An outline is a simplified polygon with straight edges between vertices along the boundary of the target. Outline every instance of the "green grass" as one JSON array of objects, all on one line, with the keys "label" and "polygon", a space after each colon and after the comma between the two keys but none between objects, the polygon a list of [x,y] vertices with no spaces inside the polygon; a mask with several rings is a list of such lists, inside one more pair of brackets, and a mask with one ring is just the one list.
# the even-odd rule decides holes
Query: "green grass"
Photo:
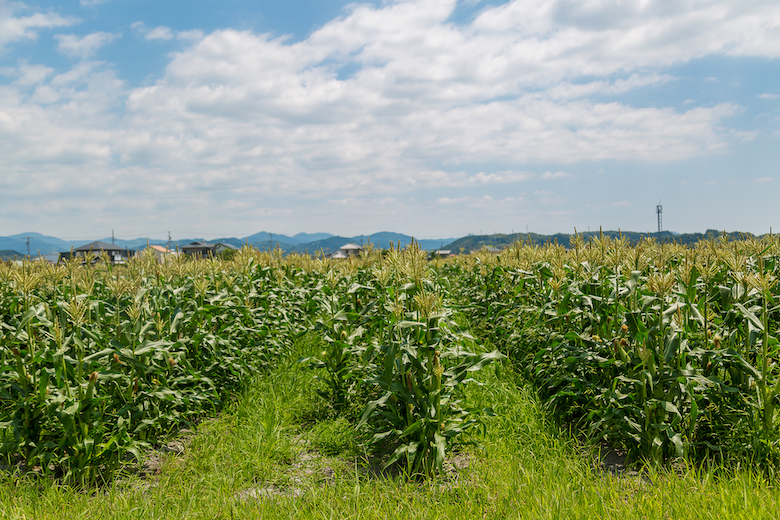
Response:
[{"label": "green grass", "polygon": [[[257,378],[219,418],[199,424],[184,455],[165,454],[161,474],[153,478],[127,478],[102,491],[86,493],[31,478],[14,479],[6,475],[0,483],[0,517],[17,519],[48,518],[208,519],[227,518],[400,518],[407,519],[485,518],[777,518],[779,491],[758,474],[739,470],[692,470],[676,473],[648,472],[647,478],[619,477],[596,471],[581,447],[549,424],[532,390],[523,385],[506,364],[484,370],[479,376],[484,386],[470,385],[468,392],[476,406],[492,405],[497,415],[485,419],[485,434],[471,435],[482,447],[463,445],[457,448],[469,454],[469,466],[455,478],[424,483],[368,475],[360,469],[361,438],[344,420],[337,417],[315,392],[314,374],[293,361],[320,346],[309,336],[276,370]],[[253,488],[282,491],[277,495],[241,499],[240,492]],[[323,456],[301,464],[302,455],[316,452]]]}]

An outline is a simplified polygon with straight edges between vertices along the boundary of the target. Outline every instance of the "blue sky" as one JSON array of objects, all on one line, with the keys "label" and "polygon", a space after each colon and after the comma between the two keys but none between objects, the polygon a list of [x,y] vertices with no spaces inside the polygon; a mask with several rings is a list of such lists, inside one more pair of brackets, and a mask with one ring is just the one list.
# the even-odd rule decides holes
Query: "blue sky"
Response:
[{"label": "blue sky", "polygon": [[72,238],[151,236],[242,236],[263,230],[288,234],[324,231],[348,236],[390,230],[427,238],[528,230],[546,233],[593,229],[655,230],[655,204],[663,203],[664,229],[690,233],[711,228],[762,233],[780,228],[780,171],[780,5],[774,0],[408,0],[347,3],[333,0],[254,1],[94,0],[0,2],[0,236],[32,231]]}]

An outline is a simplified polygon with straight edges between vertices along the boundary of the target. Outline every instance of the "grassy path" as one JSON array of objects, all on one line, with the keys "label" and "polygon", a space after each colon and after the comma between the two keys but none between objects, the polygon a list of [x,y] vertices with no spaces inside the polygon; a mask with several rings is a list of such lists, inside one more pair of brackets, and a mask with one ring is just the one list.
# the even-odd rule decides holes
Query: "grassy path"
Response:
[{"label": "grassy path", "polygon": [[300,342],[297,351],[272,372],[257,379],[219,419],[200,424],[183,454],[165,453],[160,475],[144,478],[133,477],[97,494],[85,494],[60,486],[4,476],[0,486],[0,517],[13,519],[114,518],[140,519],[299,518],[343,519],[394,518],[412,519],[495,518],[774,518],[780,516],[777,488],[749,472],[730,472],[717,478],[711,473],[651,474],[648,479],[615,476],[594,470],[590,460],[546,422],[533,392],[519,385],[510,369],[497,365],[481,372],[482,387],[472,384],[468,390],[477,406],[493,406],[497,416],[485,419],[485,433],[475,438],[483,447],[463,447],[469,465],[445,482],[419,484],[370,475],[360,469],[361,449],[355,433],[344,419],[332,418],[315,392],[313,374],[293,362],[296,358],[321,347],[310,339]]}]

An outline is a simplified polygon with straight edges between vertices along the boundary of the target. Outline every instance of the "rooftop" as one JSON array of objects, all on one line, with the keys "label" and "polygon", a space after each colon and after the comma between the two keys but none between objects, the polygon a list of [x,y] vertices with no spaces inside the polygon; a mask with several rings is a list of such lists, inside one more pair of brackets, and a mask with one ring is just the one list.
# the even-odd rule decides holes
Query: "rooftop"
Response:
[{"label": "rooftop", "polygon": [[96,252],[99,251],[125,251],[125,247],[118,246],[114,244],[110,244],[100,241],[96,241],[81,246],[77,248],[74,248],[74,251],[85,251],[83,252],[92,251]]}]

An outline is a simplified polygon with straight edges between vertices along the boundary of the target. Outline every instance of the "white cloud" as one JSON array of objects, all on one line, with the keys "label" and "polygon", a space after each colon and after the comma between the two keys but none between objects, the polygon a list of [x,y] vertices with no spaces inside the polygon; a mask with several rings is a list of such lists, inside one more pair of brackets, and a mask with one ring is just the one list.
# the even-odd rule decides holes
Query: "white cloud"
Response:
[{"label": "white cloud", "polygon": [[553,191],[545,190],[537,190],[533,192],[537,198],[537,202],[541,205],[562,205],[565,201],[560,195]]},{"label": "white cloud", "polygon": [[173,39],[173,32],[170,28],[163,26],[158,26],[148,31],[145,36],[147,40],[152,40],[156,39],[167,40]]},{"label": "white cloud", "polygon": [[[581,98],[596,94],[606,95],[670,81],[669,75],[651,73],[597,81],[582,85],[557,82],[559,77],[592,74],[586,63],[603,60],[589,55],[585,61],[570,49],[558,51],[565,64],[536,53],[543,31],[530,40],[517,37],[529,31],[489,30],[484,13],[471,27],[459,28],[446,23],[454,2],[440,1],[424,3],[400,2],[382,7],[356,6],[349,15],[325,25],[303,42],[293,43],[247,32],[219,31],[207,36],[190,49],[176,54],[162,83],[133,93],[128,104],[134,120],[152,131],[120,152],[127,161],[166,157],[186,160],[195,151],[210,162],[263,162],[269,166],[254,168],[258,176],[284,178],[297,174],[301,182],[281,183],[297,190],[343,189],[346,184],[362,190],[436,185],[462,185],[501,182],[495,172],[460,176],[426,168],[427,174],[417,174],[427,164],[462,165],[496,159],[509,163],[548,161],[563,162],[612,158],[669,161],[726,149],[735,137],[721,132],[721,121],[735,113],[737,107],[727,104],[679,112],[671,108],[635,108],[624,104],[597,102]],[[647,65],[631,57],[618,64],[604,65],[607,74]],[[335,75],[339,65],[353,62],[363,67],[349,79],[337,80]],[[160,135],[180,135],[172,126],[182,126],[190,135],[173,141]],[[515,30],[521,28],[524,18],[516,16]],[[326,179],[319,173],[323,167],[333,173]],[[529,74],[518,74],[517,66],[528,70]],[[361,172],[350,166],[361,162]],[[510,96],[497,102],[495,96]]]},{"label": "white cloud", "polygon": [[64,17],[54,13],[34,13],[28,16],[18,16],[14,13],[25,8],[23,3],[1,1],[0,6],[0,52],[3,52],[6,45],[19,41],[28,40],[36,40],[39,30],[73,25],[80,21],[74,17]]},{"label": "white cloud", "polygon": [[654,74],[646,75],[632,74],[626,79],[609,80],[599,81],[592,81],[587,83],[577,84],[566,82],[561,82],[550,88],[547,92],[552,98],[563,99],[579,98],[596,95],[612,95],[624,93],[634,89],[649,86],[657,86],[674,80],[673,76]]},{"label": "white cloud", "polygon": [[181,40],[196,40],[203,37],[203,32],[199,30],[180,31],[176,32],[166,26],[159,26],[152,28],[147,27],[144,22],[138,21],[131,24],[131,29],[136,33],[143,36],[147,40],[171,40],[175,38]]},{"label": "white cloud", "polygon": [[0,96],[0,113],[5,114],[0,120],[0,153],[3,157],[5,167],[0,170],[0,177],[8,188],[19,194],[36,192],[40,189],[60,190],[62,195],[83,188],[87,194],[111,181],[115,174],[106,169],[110,164],[111,148],[115,134],[114,127],[117,122],[116,110],[120,105],[122,85],[113,74],[93,62],[80,62],[76,67],[63,73],[53,75],[51,70],[23,64],[18,67],[17,87],[5,87]]},{"label": "white cloud", "polygon": [[364,199],[352,197],[346,197],[346,198],[330,200],[328,203],[343,206],[348,206],[352,208],[361,208],[374,209],[383,206],[390,206],[398,204],[399,202],[395,197],[388,197],[369,199]]},{"label": "white cloud", "polygon": [[14,84],[20,86],[25,87],[41,83],[55,72],[55,69],[41,65],[31,65],[24,61],[20,61],[18,67],[5,67],[0,70],[0,74],[15,78]]},{"label": "white cloud", "polygon": [[456,198],[442,197],[437,199],[436,202],[438,204],[448,205],[453,204],[457,204],[465,202],[472,198],[464,195],[463,197]]},{"label": "white cloud", "polygon": [[447,206],[456,206],[470,209],[489,210],[497,213],[504,212],[510,207],[517,207],[518,204],[523,203],[525,199],[522,197],[505,197],[497,199],[488,195],[478,197],[472,196],[464,196],[455,198],[443,197],[438,198],[435,202],[440,205]]},{"label": "white cloud", "polygon": [[516,171],[507,170],[487,174],[483,172],[480,172],[473,176],[468,177],[468,184],[471,185],[498,184],[504,184],[522,182],[532,179],[535,175],[530,172]]},{"label": "white cloud", "polygon": [[775,99],[780,98],[780,95],[771,93],[764,93],[760,95],[757,97],[760,99]]},{"label": "white cloud", "polygon": [[743,143],[753,141],[759,135],[759,131],[742,131],[731,129],[729,132],[733,138],[735,142]]},{"label": "white cloud", "polygon": [[[612,96],[678,81],[663,68],[708,55],[780,57],[780,7],[776,3],[727,0],[633,1],[515,0],[499,6],[485,5],[473,21],[461,26],[450,21],[456,0],[407,1],[356,5],[298,42],[249,31],[219,30],[207,35],[136,22],[132,32],[149,40],[192,40],[172,57],[158,82],[127,91],[108,67],[88,61],[60,74],[40,65],[19,65],[7,71],[15,83],[0,86],[0,151],[7,166],[0,176],[14,191],[37,185],[72,189],[51,182],[77,170],[88,188],[201,205],[226,201],[239,213],[263,197],[305,196],[311,199],[376,201],[388,196],[449,187],[454,192],[434,199],[440,205],[513,203],[517,193],[501,193],[525,183],[530,193],[544,181],[568,177],[566,164],[604,160],[664,163],[724,152],[756,133],[731,131],[727,121],[741,109],[729,101],[712,106],[637,106]],[[97,32],[86,36],[59,35],[60,52],[86,59],[119,35]],[[40,29],[74,22],[42,14],[37,22],[15,17],[16,36],[7,36],[0,17],[0,44],[34,37]],[[563,204],[562,194],[537,190],[532,199],[540,204]],[[493,199],[480,198],[489,188]],[[530,171],[552,168],[541,175]]]},{"label": "white cloud", "polygon": [[771,182],[773,179],[771,177],[765,176],[763,177],[757,178],[752,181],[754,183],[764,183]]},{"label": "white cloud", "polygon": [[[734,107],[723,105],[680,113],[670,109],[638,109],[615,103],[595,103],[587,100],[557,101],[519,91],[515,98],[502,101],[462,103],[436,100],[440,85],[408,79],[418,92],[397,92],[384,85],[398,81],[387,65],[365,68],[354,77],[343,82],[336,79],[331,65],[323,61],[330,56],[307,42],[291,45],[267,37],[232,31],[222,31],[209,35],[191,49],[175,55],[164,83],[132,92],[127,104],[134,121],[151,130],[148,140],[122,151],[124,159],[132,161],[149,155],[140,148],[148,147],[162,150],[153,157],[176,157],[177,162],[192,157],[190,144],[198,143],[198,154],[211,156],[210,161],[264,161],[278,174],[308,176],[333,167],[330,179],[312,178],[289,184],[296,189],[341,189],[345,185],[377,189],[387,181],[398,187],[436,184],[463,185],[521,181],[530,178],[527,172],[514,177],[495,172],[460,176],[432,170],[420,177],[420,166],[439,161],[453,165],[497,159],[508,162],[560,161],[571,162],[591,158],[642,158],[650,160],[669,160],[704,153],[708,147],[722,145],[727,137],[718,135],[719,120],[733,113]],[[164,150],[153,144],[152,134],[182,135],[174,127],[186,128],[187,137]],[[362,182],[355,185],[348,172],[360,161]],[[283,164],[273,158],[285,156]]]},{"label": "white cloud", "polygon": [[115,40],[122,35],[104,32],[96,32],[84,36],[70,35],[55,35],[55,38],[58,42],[58,51],[67,56],[73,58],[87,59],[93,56],[99,48]]},{"label": "white cloud", "polygon": [[197,40],[202,38],[205,34],[200,30],[194,30],[180,31],[176,32],[176,38],[180,40]]}]

